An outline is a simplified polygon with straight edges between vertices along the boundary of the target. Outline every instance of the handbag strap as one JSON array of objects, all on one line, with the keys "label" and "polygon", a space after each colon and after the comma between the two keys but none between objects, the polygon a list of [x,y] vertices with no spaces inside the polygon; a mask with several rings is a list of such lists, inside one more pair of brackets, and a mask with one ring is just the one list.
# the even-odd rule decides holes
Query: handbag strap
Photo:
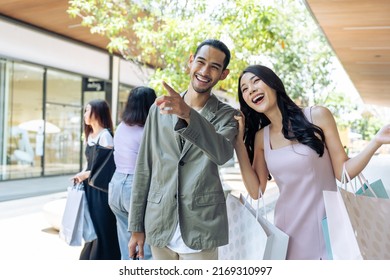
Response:
[{"label": "handbag strap", "polygon": [[108,129],[105,128],[103,129],[102,129],[98,136],[98,139],[96,145],[99,145],[99,143],[101,136],[104,132],[104,131]]},{"label": "handbag strap", "polygon": [[[107,131],[111,134],[109,129],[105,128],[103,128],[98,135],[98,138],[96,143],[95,144],[95,145],[99,145],[99,142],[101,137],[105,130],[106,131]],[[94,143],[93,141],[92,143]]]}]

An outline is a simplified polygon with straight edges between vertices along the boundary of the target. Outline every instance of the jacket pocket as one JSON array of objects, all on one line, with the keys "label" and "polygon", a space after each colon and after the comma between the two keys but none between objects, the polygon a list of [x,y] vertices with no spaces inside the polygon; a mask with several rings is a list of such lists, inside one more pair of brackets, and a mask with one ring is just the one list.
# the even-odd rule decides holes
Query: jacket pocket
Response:
[{"label": "jacket pocket", "polygon": [[225,203],[225,197],[223,193],[206,193],[208,194],[198,195],[196,196],[195,201],[196,205],[199,206],[203,206],[219,204]]},{"label": "jacket pocket", "polygon": [[147,201],[152,203],[159,204],[161,201],[162,197],[162,193],[158,192],[149,192],[148,198]]}]

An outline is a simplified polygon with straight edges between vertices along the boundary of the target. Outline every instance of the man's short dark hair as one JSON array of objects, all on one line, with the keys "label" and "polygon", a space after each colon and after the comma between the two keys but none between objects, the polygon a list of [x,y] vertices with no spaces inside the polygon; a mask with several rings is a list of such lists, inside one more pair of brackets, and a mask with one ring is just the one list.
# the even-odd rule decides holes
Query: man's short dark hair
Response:
[{"label": "man's short dark hair", "polygon": [[194,55],[195,58],[196,56],[199,51],[203,46],[208,45],[213,47],[221,51],[225,54],[223,69],[224,70],[226,69],[230,62],[231,55],[229,50],[227,46],[222,42],[218,40],[214,39],[207,39],[198,45],[198,46]]}]

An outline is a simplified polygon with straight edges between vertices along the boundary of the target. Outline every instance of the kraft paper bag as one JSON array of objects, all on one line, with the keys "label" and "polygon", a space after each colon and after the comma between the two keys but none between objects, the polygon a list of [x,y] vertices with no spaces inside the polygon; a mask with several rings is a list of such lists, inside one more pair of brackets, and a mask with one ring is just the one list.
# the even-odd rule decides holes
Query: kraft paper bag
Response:
[{"label": "kraft paper bag", "polygon": [[388,199],[357,195],[340,188],[341,197],[345,205],[350,222],[356,237],[357,242],[363,259],[378,260],[389,260],[390,258],[390,206],[390,200]]},{"label": "kraft paper bag", "polygon": [[[329,241],[333,258],[337,260],[344,259],[390,259],[390,221],[389,217],[390,211],[390,202],[386,191],[381,180],[378,180],[371,184],[364,178],[363,174],[359,174],[354,180],[351,181],[344,164],[341,181],[341,185],[337,191],[324,191],[324,199],[326,211],[329,237]],[[360,181],[360,188],[356,191],[357,187],[352,184]],[[352,191],[347,191],[350,186]]]}]

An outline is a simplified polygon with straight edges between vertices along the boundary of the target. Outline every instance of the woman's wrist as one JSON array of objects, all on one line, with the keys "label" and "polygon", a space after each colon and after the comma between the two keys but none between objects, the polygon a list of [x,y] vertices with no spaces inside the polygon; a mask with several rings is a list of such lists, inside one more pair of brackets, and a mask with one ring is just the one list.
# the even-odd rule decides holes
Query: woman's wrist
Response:
[{"label": "woman's wrist", "polygon": [[245,144],[242,138],[241,140],[241,137],[237,137],[236,141],[235,142],[234,147],[236,150],[241,148],[245,148]]}]

